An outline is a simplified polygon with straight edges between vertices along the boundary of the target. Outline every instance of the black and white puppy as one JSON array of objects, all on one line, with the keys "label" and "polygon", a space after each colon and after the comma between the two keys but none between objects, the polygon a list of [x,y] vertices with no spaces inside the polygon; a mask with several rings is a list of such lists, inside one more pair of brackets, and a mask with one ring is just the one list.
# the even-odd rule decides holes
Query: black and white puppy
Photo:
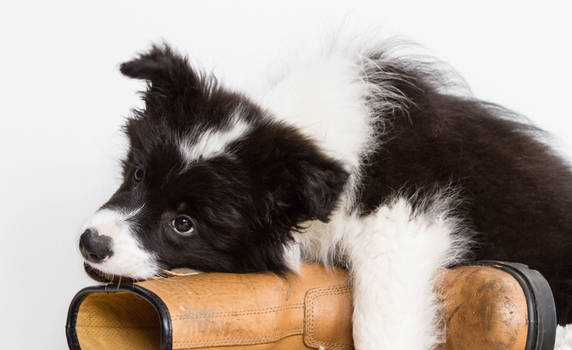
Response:
[{"label": "black and white puppy", "polygon": [[357,349],[430,350],[440,339],[436,321],[438,297],[432,292],[438,268],[457,263],[461,257],[522,262],[544,273],[554,291],[561,326],[572,321],[572,174],[567,164],[538,139],[543,133],[503,107],[448,90],[448,76],[424,63],[391,54],[391,50],[335,50],[293,68],[261,96],[252,97],[224,88],[212,77],[192,68],[185,58],[163,44],[121,65],[121,72],[128,77],[145,80],[149,85],[144,93],[145,109],[136,109],[124,128],[131,144],[123,166],[124,181],[115,194],[87,223],[79,243],[90,276],[109,274],[143,280],[169,268],[186,267],[202,271],[252,272],[296,270],[303,260],[343,265],[350,270],[354,289],[354,340]]}]

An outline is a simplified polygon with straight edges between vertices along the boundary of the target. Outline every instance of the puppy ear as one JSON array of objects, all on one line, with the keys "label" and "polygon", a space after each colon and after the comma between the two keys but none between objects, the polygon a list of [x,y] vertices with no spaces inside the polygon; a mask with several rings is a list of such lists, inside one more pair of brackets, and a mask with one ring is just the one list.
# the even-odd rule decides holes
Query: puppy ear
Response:
[{"label": "puppy ear", "polygon": [[246,162],[252,166],[253,180],[262,188],[265,195],[268,211],[268,218],[272,225],[280,224],[290,227],[295,226],[304,221],[317,219],[327,222],[331,213],[336,207],[349,175],[339,162],[319,151],[314,142],[301,135],[295,128],[287,127],[280,125],[266,125],[251,134],[249,138],[253,143],[239,147],[243,152]]},{"label": "puppy ear", "polygon": [[120,72],[126,76],[133,78],[146,80],[155,85],[162,85],[171,84],[175,82],[193,82],[196,78],[189,65],[187,59],[172,50],[166,43],[162,45],[152,45],[151,49],[141,54],[131,61],[125,62],[120,65]]},{"label": "puppy ear", "polygon": [[282,187],[273,194],[279,199],[291,196],[288,192],[295,190],[294,205],[304,209],[301,218],[302,221],[316,219],[325,222],[329,221],[329,216],[339,202],[339,198],[347,181],[348,175],[343,169],[339,163],[332,159],[321,154],[315,154],[316,158],[308,159],[302,159],[294,166],[285,170],[285,176],[294,179],[296,184],[290,189]]},{"label": "puppy ear", "polygon": [[179,102],[186,100],[200,94],[202,83],[199,75],[194,72],[186,58],[172,50],[166,43],[162,45],[153,45],[150,50],[141,54],[131,61],[125,62],[120,65],[120,70],[123,75],[133,78],[145,80],[149,83],[149,87],[145,95],[145,100],[148,106],[154,102],[167,102],[170,104],[179,105]]}]

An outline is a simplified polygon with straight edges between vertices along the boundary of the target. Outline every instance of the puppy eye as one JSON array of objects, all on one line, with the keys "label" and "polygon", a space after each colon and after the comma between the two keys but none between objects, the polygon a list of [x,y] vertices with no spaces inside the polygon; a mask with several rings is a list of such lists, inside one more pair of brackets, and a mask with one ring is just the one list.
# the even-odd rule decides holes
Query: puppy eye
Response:
[{"label": "puppy eye", "polygon": [[134,173],[133,177],[136,182],[138,182],[142,181],[145,175],[145,172],[143,168],[137,168]]},{"label": "puppy eye", "polygon": [[176,232],[183,235],[187,235],[191,234],[194,230],[194,226],[192,221],[188,216],[182,215],[174,219],[171,223],[171,225]]}]

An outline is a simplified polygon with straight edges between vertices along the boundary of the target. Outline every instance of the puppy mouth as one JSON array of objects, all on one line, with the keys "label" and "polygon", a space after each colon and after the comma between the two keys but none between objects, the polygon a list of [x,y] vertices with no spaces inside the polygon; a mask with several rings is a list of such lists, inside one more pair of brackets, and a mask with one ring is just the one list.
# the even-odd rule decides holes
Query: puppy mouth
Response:
[{"label": "puppy mouth", "polygon": [[87,263],[84,262],[84,269],[88,276],[94,280],[98,282],[109,283],[118,283],[116,284],[125,283],[132,283],[136,281],[135,279],[127,277],[110,274],[104,272],[95,268]]}]

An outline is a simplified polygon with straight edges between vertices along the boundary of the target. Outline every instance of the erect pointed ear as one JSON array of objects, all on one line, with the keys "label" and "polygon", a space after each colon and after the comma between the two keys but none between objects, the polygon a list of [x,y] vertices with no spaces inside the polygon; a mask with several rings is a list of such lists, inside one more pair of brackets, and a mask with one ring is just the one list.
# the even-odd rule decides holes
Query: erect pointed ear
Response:
[{"label": "erect pointed ear", "polygon": [[248,137],[253,142],[248,146],[240,147],[244,154],[247,162],[253,166],[254,179],[262,188],[268,203],[269,219],[274,224],[278,223],[292,227],[304,221],[318,219],[327,223],[331,213],[339,203],[339,199],[345,187],[349,175],[339,162],[321,152],[313,141],[303,136],[294,128],[270,124],[256,130]]},{"label": "erect pointed ear", "polygon": [[194,72],[186,58],[175,52],[166,44],[161,45],[153,45],[150,50],[141,54],[131,61],[125,62],[120,65],[120,70],[123,75],[133,78],[145,80],[150,84],[145,95],[145,100],[148,106],[154,102],[165,102],[178,105],[179,102],[200,94],[202,91],[203,86],[200,75]]}]

